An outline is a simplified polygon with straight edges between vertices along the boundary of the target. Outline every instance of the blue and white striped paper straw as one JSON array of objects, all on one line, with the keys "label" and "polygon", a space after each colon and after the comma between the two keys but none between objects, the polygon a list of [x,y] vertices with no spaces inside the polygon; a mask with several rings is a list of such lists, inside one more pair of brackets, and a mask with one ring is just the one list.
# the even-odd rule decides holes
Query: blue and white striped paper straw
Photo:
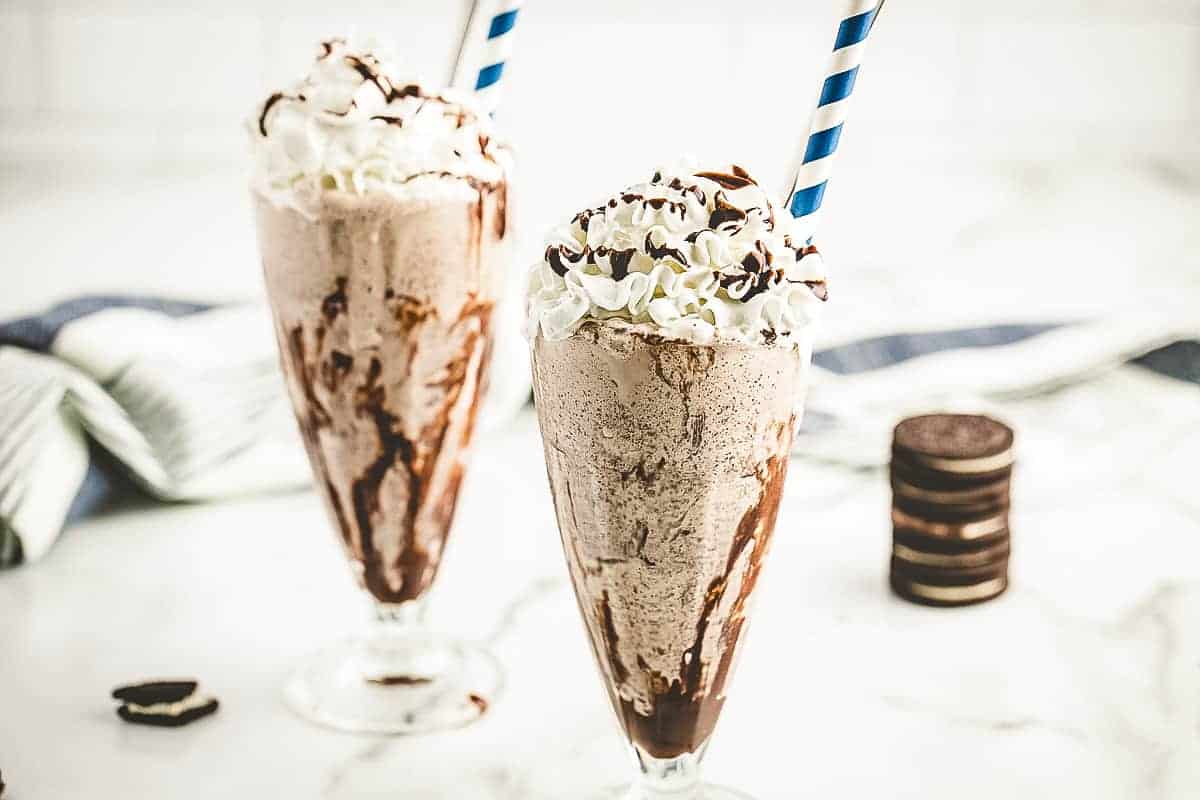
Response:
[{"label": "blue and white striped paper straw", "polygon": [[474,87],[487,111],[493,114],[498,107],[503,85],[502,80],[506,64],[511,56],[514,38],[514,30],[522,0],[502,0],[490,21],[480,60],[481,65]]},{"label": "blue and white striped paper straw", "polygon": [[815,214],[821,207],[838,145],[848,112],[850,100],[865,50],[868,37],[884,0],[851,0],[839,24],[832,55],[816,108],[811,121],[803,155],[790,191],[788,208],[794,218],[807,218]]}]

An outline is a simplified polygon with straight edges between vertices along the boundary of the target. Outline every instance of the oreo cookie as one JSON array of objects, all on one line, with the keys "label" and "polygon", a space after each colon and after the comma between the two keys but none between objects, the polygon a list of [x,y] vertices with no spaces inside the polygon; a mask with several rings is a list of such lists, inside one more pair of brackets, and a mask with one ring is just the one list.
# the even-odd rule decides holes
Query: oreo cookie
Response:
[{"label": "oreo cookie", "polygon": [[972,585],[988,581],[1007,574],[1008,558],[1005,554],[998,560],[980,565],[972,566],[946,567],[913,564],[893,556],[891,563],[891,574],[897,575],[931,585],[956,586]]},{"label": "oreo cookie", "polygon": [[1013,470],[1012,465],[993,471],[978,473],[956,473],[940,471],[919,466],[905,461],[902,456],[897,456],[894,447],[892,452],[891,473],[895,478],[915,486],[936,490],[948,490],[967,489],[1010,480]]},{"label": "oreo cookie", "polygon": [[1008,586],[1007,575],[1003,573],[987,580],[969,584],[947,585],[932,583],[894,573],[890,577],[890,585],[897,595],[907,600],[925,605],[941,607],[951,607],[975,604],[995,598],[1004,592]]},{"label": "oreo cookie", "polygon": [[111,694],[112,698],[123,702],[141,705],[149,705],[163,703],[173,703],[181,701],[193,694],[198,686],[198,682],[194,680],[170,680],[166,681],[153,681],[127,685],[114,689]]},{"label": "oreo cookie", "polygon": [[939,552],[898,541],[893,541],[893,570],[897,563],[910,570],[929,568],[949,570],[960,570],[990,566],[1000,563],[1006,563],[1010,553],[1010,542],[1005,538],[988,546],[960,552]]},{"label": "oreo cookie", "polygon": [[981,415],[947,414],[931,414],[904,419],[895,427],[893,442],[893,460],[908,463],[920,469],[950,475],[988,475],[1012,467],[1014,434],[1011,428],[996,420]]},{"label": "oreo cookie", "polygon": [[197,693],[198,683],[193,680],[172,680],[168,681],[154,681],[122,686],[113,690],[112,697],[123,702],[117,709],[118,717],[127,722],[158,727],[180,727],[216,712],[219,707],[218,699]]},{"label": "oreo cookie", "polygon": [[982,483],[958,485],[929,481],[923,482],[918,478],[902,474],[893,467],[891,478],[891,488],[895,501],[932,508],[960,508],[1007,504],[1010,496],[1011,481],[1008,476]]},{"label": "oreo cookie", "polygon": [[900,529],[893,530],[893,544],[900,544],[925,553],[939,553],[953,555],[975,553],[1010,541],[1008,529],[1006,528],[993,535],[972,539],[956,539],[944,537],[932,537],[916,532]]},{"label": "oreo cookie", "polygon": [[1007,514],[1009,507],[1007,498],[971,504],[942,504],[925,501],[917,501],[893,495],[893,507],[913,516],[930,521],[939,522],[969,522],[985,520],[1000,515]]},{"label": "oreo cookie", "polygon": [[1008,508],[999,510],[989,515],[962,520],[934,520],[893,507],[891,516],[894,531],[907,531],[929,537],[950,539],[962,541],[978,540],[999,535],[1008,529]]}]

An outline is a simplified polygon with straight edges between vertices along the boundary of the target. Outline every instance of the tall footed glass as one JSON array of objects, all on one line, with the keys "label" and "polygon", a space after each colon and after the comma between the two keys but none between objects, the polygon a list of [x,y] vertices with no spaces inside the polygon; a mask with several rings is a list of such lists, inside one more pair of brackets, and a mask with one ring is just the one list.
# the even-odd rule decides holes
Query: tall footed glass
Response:
[{"label": "tall footed glass", "polygon": [[550,341],[539,332],[532,340],[534,391],[557,518],[572,581],[604,683],[639,770],[633,787],[603,796],[631,800],[710,800],[745,796],[700,781],[700,764],[723,707],[749,614],[757,579],[766,559],[783,488],[793,430],[802,405],[811,348],[794,339],[758,345],[734,342],[698,344],[665,337],[646,327],[609,320],[585,322],[568,338]]},{"label": "tall footed glass", "polygon": [[422,192],[399,196],[383,191],[354,193],[331,189],[322,193],[314,217],[255,195],[259,241],[285,376],[318,487],[357,579],[375,602],[375,620],[368,634],[323,651],[298,669],[286,689],[291,706],[312,720],[343,729],[384,733],[413,732],[454,727],[478,718],[500,684],[499,668],[485,651],[431,631],[424,623],[424,598],[438,571],[451,527],[485,382],[493,332],[492,311],[498,300],[508,262],[506,182],[487,184],[446,177],[427,181]]}]

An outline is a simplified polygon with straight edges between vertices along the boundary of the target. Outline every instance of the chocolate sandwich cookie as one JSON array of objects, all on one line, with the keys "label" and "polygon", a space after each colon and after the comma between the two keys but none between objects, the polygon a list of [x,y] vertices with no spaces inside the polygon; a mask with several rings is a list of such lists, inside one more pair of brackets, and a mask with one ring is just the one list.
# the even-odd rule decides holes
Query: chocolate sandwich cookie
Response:
[{"label": "chocolate sandwich cookie", "polygon": [[983,565],[951,568],[928,565],[918,565],[903,561],[894,556],[891,561],[891,574],[931,585],[952,586],[966,586],[985,582],[1007,574],[1008,560],[1006,555],[999,560]]},{"label": "chocolate sandwich cookie", "polygon": [[953,555],[971,554],[986,550],[1003,543],[1008,543],[1010,539],[1008,529],[1006,528],[993,535],[971,539],[957,539],[944,537],[930,536],[907,530],[899,529],[893,530],[893,543],[902,545],[920,552]]},{"label": "chocolate sandwich cookie", "polygon": [[894,557],[891,562],[890,583],[897,594],[904,598],[928,605],[949,606],[966,605],[995,597],[1007,587],[1007,555],[999,561],[982,566],[954,568],[915,565]]},{"label": "chocolate sandwich cookie", "polygon": [[961,585],[945,585],[929,583],[922,580],[908,577],[902,574],[893,573],[890,578],[890,584],[898,596],[919,604],[942,607],[949,607],[969,605],[992,599],[1004,592],[1008,585],[1007,574],[1002,574],[976,583]]},{"label": "chocolate sandwich cookie", "polygon": [[112,697],[123,702],[117,709],[118,717],[130,723],[161,727],[180,727],[217,711],[220,703],[214,698],[197,693],[198,683],[193,680],[172,680],[147,682],[123,686],[113,690]]},{"label": "chocolate sandwich cookie", "polygon": [[1008,498],[978,503],[949,505],[914,500],[898,496],[893,496],[893,507],[911,516],[931,522],[970,522],[988,519],[1008,512],[1009,506]]},{"label": "chocolate sandwich cookie", "polygon": [[906,463],[920,470],[957,476],[979,476],[1002,472],[1013,465],[1013,431],[1002,423],[986,416],[958,414],[931,414],[904,419],[895,427],[893,442],[893,461]]},{"label": "chocolate sandwich cookie", "polygon": [[153,681],[127,685],[114,689],[111,694],[112,698],[120,701],[142,705],[179,702],[193,694],[199,685],[196,680],[165,680],[163,681]]},{"label": "chocolate sandwich cookie", "polygon": [[973,474],[969,473],[960,474],[935,470],[918,466],[905,461],[902,455],[898,456],[893,448],[891,463],[891,474],[896,478],[911,485],[933,490],[953,490],[973,488],[1009,480],[1014,468],[1010,466],[997,470]]},{"label": "chocolate sandwich cookie", "polygon": [[893,562],[903,564],[905,569],[933,568],[937,569],[956,570],[987,567],[1000,563],[1006,562],[1010,554],[1010,545],[1007,537],[987,546],[961,552],[938,552],[900,541],[893,541]]},{"label": "chocolate sandwich cookie", "polygon": [[899,508],[893,507],[891,514],[894,531],[906,531],[924,536],[960,540],[980,540],[998,535],[1008,529],[1008,508],[1003,508],[984,516],[979,516],[967,519],[954,519],[930,520]]},{"label": "chocolate sandwich cookie", "polygon": [[932,506],[958,508],[966,506],[1007,503],[1010,496],[1011,480],[1009,474],[1001,478],[980,483],[957,484],[941,481],[925,480],[905,473],[899,464],[893,464],[890,481],[893,496],[895,500]]}]

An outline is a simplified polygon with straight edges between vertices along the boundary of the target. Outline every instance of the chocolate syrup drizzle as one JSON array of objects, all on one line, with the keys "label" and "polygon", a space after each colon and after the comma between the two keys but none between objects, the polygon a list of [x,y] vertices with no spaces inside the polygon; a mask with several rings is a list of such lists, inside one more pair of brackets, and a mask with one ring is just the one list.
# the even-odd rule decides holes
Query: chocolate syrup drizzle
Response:
[{"label": "chocolate syrup drizzle", "polygon": [[[715,182],[723,188],[714,193],[706,227],[688,233],[683,240],[693,245],[703,233],[731,237],[741,232],[752,213],[763,219],[767,230],[774,231],[776,224],[774,210],[768,202],[762,207],[744,208],[731,201],[726,193],[757,185],[744,168],[733,164],[730,172],[698,172],[693,176]],[[634,256],[640,253],[655,261],[672,260],[686,270],[697,268],[687,255],[677,248],[655,242],[648,232],[640,248],[615,251],[602,246],[594,249],[587,245],[576,251],[566,244],[549,245],[544,254],[545,262],[557,276],[565,277],[572,264],[598,265],[598,260],[608,259],[612,279],[619,281],[627,276]],[[773,256],[763,240],[755,240],[754,249],[741,261],[740,270],[731,271],[729,267],[714,272],[714,277],[731,297],[745,302],[787,280],[783,266],[773,266]],[[686,220],[689,197],[707,206],[708,196],[700,185],[674,177],[665,186],[679,198],[650,197],[628,190],[598,207],[582,211],[571,220],[586,235],[593,216],[604,216],[623,205],[641,204],[651,209],[679,215],[681,220]],[[784,247],[791,251],[795,261],[819,251],[810,243],[798,248],[787,235],[784,240]],[[824,280],[794,281],[808,287],[818,299],[825,301],[829,295]],[[663,183],[662,172],[655,172],[649,183],[657,186]]]},{"label": "chocolate syrup drizzle", "polygon": [[[349,311],[347,279],[340,276],[320,304],[321,318],[308,334],[300,324],[287,333],[285,354],[304,399],[297,402],[297,414],[305,444],[347,548],[360,560],[362,582],[370,593],[382,602],[402,602],[422,596],[433,580],[452,521],[463,474],[458,455],[470,440],[486,377],[492,343],[491,302],[472,297],[463,306],[448,332],[459,344],[458,354],[447,365],[440,380],[425,385],[442,389],[436,415],[411,436],[405,432],[402,403],[399,409],[388,398],[389,383],[396,384],[399,377],[384,375],[384,365],[378,356],[362,357],[356,373],[354,355],[326,346],[328,335],[343,323]],[[356,417],[369,421],[376,447],[371,461],[358,475],[344,475],[332,468],[320,432],[335,425],[335,419],[322,397],[351,396]],[[437,316],[433,309],[406,295],[398,295],[390,288],[384,293],[395,314],[394,334],[402,340]],[[385,520],[383,497],[405,498],[387,536],[402,535],[398,553],[388,562],[375,534]],[[419,524],[438,536],[432,548],[418,538]],[[461,393],[473,383],[475,392],[464,401]],[[434,480],[438,468],[449,469],[442,481]],[[454,433],[455,414],[463,414],[459,429]],[[460,440],[446,440],[453,432]]]},{"label": "chocolate syrup drizzle", "polygon": [[[440,94],[426,94],[419,85],[410,83],[402,86],[394,86],[389,77],[380,71],[378,61],[368,53],[362,56],[344,55],[344,63],[357,72],[364,82],[373,85],[389,104],[408,98],[417,98],[421,101],[416,110],[400,116],[383,114],[371,116],[370,120],[402,128],[406,120],[422,108],[427,101],[433,101],[443,105],[443,114],[456,120],[455,126],[457,130],[469,124],[475,124],[479,119],[472,111]],[[264,102],[258,122],[259,133],[265,138],[269,135],[266,123],[268,114],[275,105],[282,101],[306,101],[303,95],[292,97],[277,91]],[[317,60],[323,60],[331,56],[334,51],[334,45],[346,43],[344,39],[336,38],[321,42],[322,53]],[[488,147],[490,139],[482,134],[480,140],[480,153],[489,160],[494,160]],[[346,117],[350,109],[339,111],[325,109],[326,113]],[[354,108],[356,104],[352,99],[350,107]]]},{"label": "chocolate syrup drizzle", "polygon": [[[632,701],[617,697],[618,712],[632,740],[656,758],[671,758],[698,750],[711,735],[724,704],[726,687],[747,614],[747,605],[754,590],[772,536],[786,474],[787,460],[775,455],[759,466],[760,497],[746,510],[737,527],[723,570],[708,585],[692,645],[682,654],[677,678],[652,671],[640,655],[637,668],[647,674],[655,691],[649,715],[640,714]],[[630,669],[622,663],[616,649],[617,636],[605,594],[601,608],[603,654],[618,684],[626,682]],[[720,633],[717,653],[705,653],[704,646],[713,617],[731,589],[732,580],[740,570],[741,576]]]}]

